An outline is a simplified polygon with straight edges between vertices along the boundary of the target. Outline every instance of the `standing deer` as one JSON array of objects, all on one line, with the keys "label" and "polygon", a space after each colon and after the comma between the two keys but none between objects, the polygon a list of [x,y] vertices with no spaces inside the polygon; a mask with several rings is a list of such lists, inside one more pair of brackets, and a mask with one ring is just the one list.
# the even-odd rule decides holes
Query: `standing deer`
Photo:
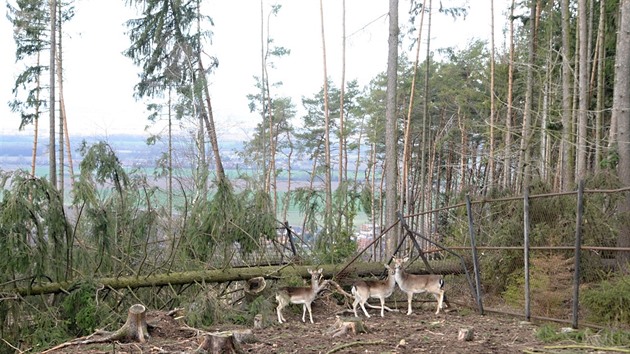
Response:
[{"label": "standing deer", "polygon": [[381,316],[384,317],[384,310],[393,311],[389,307],[385,306],[385,298],[389,297],[393,293],[395,286],[395,270],[387,264],[385,264],[388,274],[387,278],[382,280],[362,280],[355,283],[352,288],[351,292],[355,299],[353,303],[353,309],[355,317],[358,317],[357,312],[357,306],[359,303],[366,317],[371,317],[366,310],[365,305],[371,308],[379,308],[366,302],[370,298],[376,298],[380,299],[381,307]]},{"label": "standing deer", "polygon": [[305,322],[306,309],[308,311],[311,323],[314,323],[311,310],[311,305],[320,290],[326,285],[327,281],[321,284],[320,285],[320,280],[323,270],[321,269],[314,271],[308,268],[308,271],[311,275],[311,285],[306,287],[285,287],[280,289],[275,296],[278,303],[277,310],[277,314],[279,323],[287,322],[286,321],[282,314],[282,309],[290,303],[303,305],[303,312],[302,321]]},{"label": "standing deer", "polygon": [[402,258],[394,257],[393,259],[395,263],[395,279],[401,290],[407,294],[408,302],[408,308],[407,315],[412,314],[412,298],[415,293],[424,293],[426,292],[432,294],[438,302],[436,314],[438,314],[443,305],[444,297],[444,289],[443,291],[444,281],[441,275],[428,274],[430,275],[423,275],[409,274],[403,270],[402,265],[410,259],[407,257]]}]

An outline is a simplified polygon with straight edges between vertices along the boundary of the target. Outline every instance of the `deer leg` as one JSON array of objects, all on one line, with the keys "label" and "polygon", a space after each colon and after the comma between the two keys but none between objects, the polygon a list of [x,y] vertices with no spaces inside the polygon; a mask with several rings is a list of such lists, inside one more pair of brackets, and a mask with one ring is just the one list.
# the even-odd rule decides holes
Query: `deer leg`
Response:
[{"label": "deer leg", "polygon": [[385,299],[382,297],[380,297],[381,309],[381,317],[384,317],[385,303]]},{"label": "deer leg", "polygon": [[433,294],[436,299],[438,302],[436,314],[439,314],[439,312],[443,305],[444,291],[442,290],[440,290],[439,295],[437,294]]},{"label": "deer leg", "polygon": [[357,310],[357,306],[358,306],[360,302],[360,298],[357,296],[355,296],[355,300],[353,302],[353,308],[354,316],[357,317],[358,317]]},{"label": "deer leg", "polygon": [[407,315],[413,314],[412,313],[412,306],[413,292],[409,292],[407,293],[408,301],[408,310]]},{"label": "deer leg", "polygon": [[309,315],[310,319],[310,322],[313,323],[314,323],[312,315],[311,305],[312,304],[307,302],[307,303],[304,304],[305,310],[304,308],[303,317],[303,322],[305,322],[305,312],[307,308],[308,310]]},{"label": "deer leg", "polygon": [[365,307],[365,301],[361,301],[360,303],[361,307],[363,310],[363,311],[367,318],[371,317],[367,311]]},{"label": "deer leg", "polygon": [[278,322],[282,324],[285,320],[282,314],[282,310],[285,304],[280,300],[278,301],[277,312]]}]

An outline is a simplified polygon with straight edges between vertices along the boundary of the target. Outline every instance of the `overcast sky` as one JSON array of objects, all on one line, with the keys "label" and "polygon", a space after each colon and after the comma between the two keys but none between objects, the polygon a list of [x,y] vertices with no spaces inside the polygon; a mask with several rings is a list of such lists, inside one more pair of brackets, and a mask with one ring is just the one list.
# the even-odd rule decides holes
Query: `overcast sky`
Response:
[{"label": "overcast sky", "polygon": [[[70,133],[103,136],[120,133],[143,133],[147,122],[143,103],[136,102],[133,97],[133,90],[139,70],[121,53],[130,45],[124,22],[135,15],[135,11],[124,6],[125,1],[77,0],[76,15],[64,28],[64,93]],[[210,92],[219,136],[243,135],[260,120],[259,115],[248,112],[246,94],[255,93],[253,76],[260,76],[260,1],[246,0],[218,1],[207,1],[209,14],[214,21],[212,45],[207,54],[218,57],[219,67],[210,77]],[[292,50],[290,55],[276,62],[276,69],[270,72],[270,80],[284,82],[277,95],[292,97],[294,104],[301,109],[301,97],[310,97],[320,90],[323,81],[322,42],[318,0],[284,1],[265,1],[264,9],[267,14],[272,3],[282,3],[282,10],[270,21],[270,32],[275,44]],[[347,35],[346,80],[358,79],[361,88],[378,74],[386,70],[387,47],[388,1],[346,0],[346,31]],[[455,20],[443,14],[434,13],[431,40],[432,48],[455,46],[461,49],[474,38],[490,40],[490,0],[475,0],[466,19]],[[13,98],[11,90],[17,73],[23,67],[15,59],[11,25],[5,16],[0,16],[0,117],[0,134],[15,134],[19,125],[19,114],[10,112],[6,103]],[[338,86],[341,74],[341,0],[324,0],[324,13],[328,75]],[[495,22],[499,27],[503,22],[506,0],[495,0]],[[400,0],[400,26],[407,27],[408,2]],[[501,28],[496,28],[495,33],[497,47],[503,45]],[[40,134],[47,134],[47,114],[45,124],[41,124]],[[25,134],[32,134],[32,128],[28,127]],[[408,40],[401,49],[408,50]]]}]

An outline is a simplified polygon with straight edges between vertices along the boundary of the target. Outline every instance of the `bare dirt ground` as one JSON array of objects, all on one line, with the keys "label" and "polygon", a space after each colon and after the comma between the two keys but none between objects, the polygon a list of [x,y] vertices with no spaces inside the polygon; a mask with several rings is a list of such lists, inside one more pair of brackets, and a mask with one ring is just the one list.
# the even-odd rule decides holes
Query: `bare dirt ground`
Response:
[{"label": "bare dirt ground", "polygon": [[[331,306],[318,299],[313,305],[314,324],[308,323],[301,323],[301,306],[292,305],[284,311],[288,323],[278,324],[275,316],[268,318],[264,328],[253,330],[255,342],[239,344],[243,353],[416,353],[516,353],[544,346],[535,337],[536,326],[518,319],[493,315],[482,316],[467,308],[454,309],[447,313],[434,314],[434,304],[415,309],[412,315],[407,316],[405,312],[386,312],[383,319],[377,310],[369,310],[372,318],[361,317],[369,333],[347,334],[332,338],[330,331],[337,319],[336,315],[343,311],[342,307]],[[235,325],[218,326],[201,331],[187,326],[182,319],[178,320],[162,312],[148,311],[146,320],[152,327],[150,339],[145,343],[112,343],[85,345],[76,345],[48,352],[57,354],[64,353],[192,353],[198,348],[206,332],[237,330]],[[458,332],[464,328],[472,328],[475,336],[471,341],[458,341]],[[406,310],[406,304],[398,303],[398,308]]]}]

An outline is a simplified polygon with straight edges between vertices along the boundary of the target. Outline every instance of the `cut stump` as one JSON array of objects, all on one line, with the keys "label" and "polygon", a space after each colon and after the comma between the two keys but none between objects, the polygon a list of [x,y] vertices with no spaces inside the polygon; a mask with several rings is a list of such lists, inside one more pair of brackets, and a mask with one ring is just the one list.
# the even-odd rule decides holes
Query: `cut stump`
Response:
[{"label": "cut stump", "polygon": [[117,331],[112,335],[116,340],[125,339],[144,343],[149,337],[146,319],[146,307],[140,304],[135,304],[130,307],[128,311],[128,316],[125,324]]},{"label": "cut stump", "polygon": [[134,341],[144,343],[149,338],[148,327],[146,320],[146,306],[139,304],[135,304],[129,308],[126,322],[121,328],[114,332],[109,332],[98,330],[93,335],[105,335],[102,337],[83,340],[77,340],[66,342],[42,352],[42,353],[46,353],[61,349],[66,347],[78,345],[84,345],[117,341]]},{"label": "cut stump", "polygon": [[461,341],[472,341],[474,337],[474,330],[471,328],[463,328],[459,330],[458,336],[458,340]]},{"label": "cut stump", "polygon": [[336,320],[327,333],[333,337],[338,337],[347,334],[351,331],[353,336],[359,333],[366,333],[368,332],[360,317],[344,317],[336,316]]},{"label": "cut stump", "polygon": [[243,353],[237,345],[236,341],[232,332],[227,331],[225,332],[220,332],[207,334],[203,336],[203,341],[200,346],[196,349],[194,353],[224,354],[238,354]]}]

